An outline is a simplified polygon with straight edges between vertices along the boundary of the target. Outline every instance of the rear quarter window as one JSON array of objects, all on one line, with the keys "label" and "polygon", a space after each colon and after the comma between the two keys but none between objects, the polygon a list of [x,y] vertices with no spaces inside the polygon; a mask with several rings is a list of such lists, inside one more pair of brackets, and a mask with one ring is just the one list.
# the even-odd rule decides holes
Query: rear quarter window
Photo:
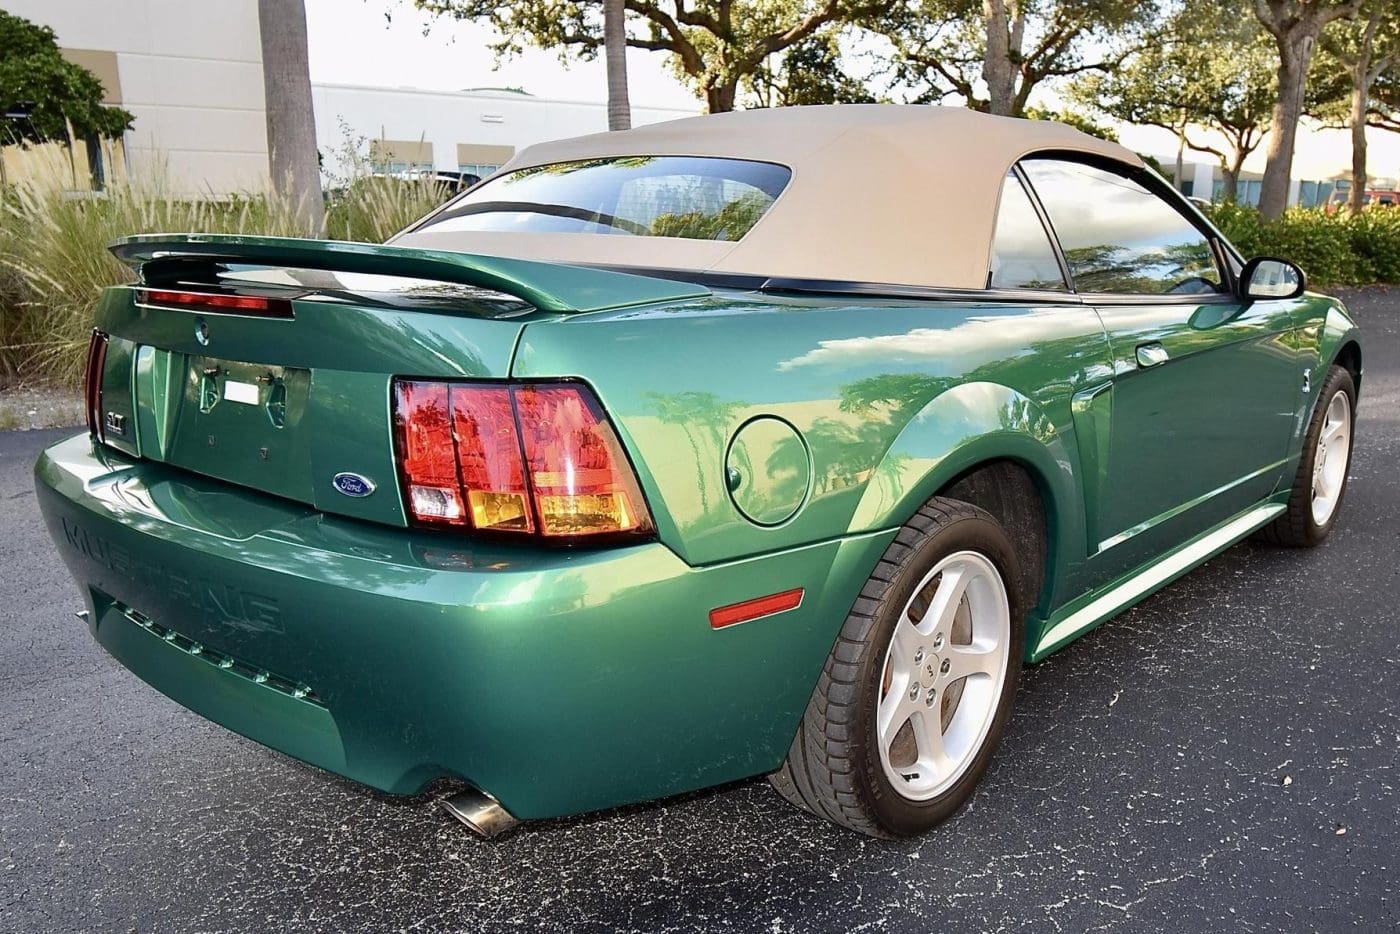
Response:
[{"label": "rear quarter window", "polygon": [[989,288],[1053,290],[1066,290],[1066,283],[1050,237],[1015,171],[1005,176],[996,223],[988,281]]}]

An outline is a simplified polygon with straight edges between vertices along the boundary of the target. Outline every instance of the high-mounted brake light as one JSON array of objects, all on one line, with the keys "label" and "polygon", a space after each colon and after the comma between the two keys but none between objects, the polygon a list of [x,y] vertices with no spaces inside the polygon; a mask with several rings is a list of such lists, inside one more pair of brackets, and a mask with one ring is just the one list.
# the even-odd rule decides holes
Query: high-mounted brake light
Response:
[{"label": "high-mounted brake light", "polygon": [[404,380],[395,382],[397,450],[409,516],[418,523],[542,537],[564,541],[610,536],[650,534],[654,528],[636,478],[615,433],[589,389],[577,383],[522,384],[448,383]]},{"label": "high-mounted brake light", "polygon": [[84,376],[84,396],[87,420],[90,435],[100,442],[104,440],[102,401],[102,385],[108,339],[106,334],[94,329],[90,338]]},{"label": "high-mounted brake light", "polygon": [[137,303],[161,307],[207,311],[217,313],[282,318],[293,318],[291,302],[283,298],[211,292],[141,288],[136,293]]}]

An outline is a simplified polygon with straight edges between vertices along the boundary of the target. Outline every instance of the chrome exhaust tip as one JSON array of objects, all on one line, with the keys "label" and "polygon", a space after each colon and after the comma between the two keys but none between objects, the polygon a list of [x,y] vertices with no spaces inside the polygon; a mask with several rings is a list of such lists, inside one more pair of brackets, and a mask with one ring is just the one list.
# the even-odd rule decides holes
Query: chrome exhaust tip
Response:
[{"label": "chrome exhaust tip", "polygon": [[520,821],[507,811],[490,795],[474,788],[470,788],[439,800],[439,805],[451,816],[481,836],[489,840],[497,838],[517,825]]}]

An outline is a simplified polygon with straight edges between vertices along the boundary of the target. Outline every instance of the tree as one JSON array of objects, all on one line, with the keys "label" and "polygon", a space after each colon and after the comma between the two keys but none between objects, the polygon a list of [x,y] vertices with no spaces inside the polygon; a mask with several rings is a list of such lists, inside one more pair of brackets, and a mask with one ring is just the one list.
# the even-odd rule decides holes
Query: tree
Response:
[{"label": "tree", "polygon": [[1347,126],[1351,131],[1352,161],[1348,207],[1354,214],[1362,210],[1368,181],[1366,128],[1376,112],[1383,120],[1386,114],[1384,106],[1373,99],[1373,89],[1381,78],[1400,67],[1400,8],[1391,0],[1368,0],[1356,21],[1335,26],[1321,37],[1312,82],[1321,101],[1309,111],[1315,116]]},{"label": "tree", "polygon": [[1355,17],[1364,0],[1254,0],[1255,13],[1259,22],[1274,38],[1278,53],[1278,94],[1271,120],[1272,128],[1265,173],[1262,183],[1259,208],[1266,218],[1278,218],[1286,208],[1298,123],[1303,113],[1308,73],[1316,43],[1324,28],[1339,19]]},{"label": "tree", "polygon": [[1112,142],[1119,142],[1119,135],[1111,127],[1100,124],[1083,112],[1071,110],[1056,110],[1033,107],[1028,107],[1024,115],[1026,119],[1056,122],[1065,124],[1097,138]]},{"label": "tree", "polygon": [[307,233],[319,235],[324,225],[324,208],[318,161],[307,51],[304,0],[259,0],[258,5],[271,181],[274,191],[292,205]]},{"label": "tree", "polygon": [[1023,5],[1015,0],[983,0],[983,14],[985,26],[984,55],[982,73],[988,92],[988,111],[995,115],[1012,116],[1016,93],[1016,63],[1012,58],[1013,50],[1019,52],[1024,40],[1025,12]]},{"label": "tree", "polygon": [[628,91],[626,53],[627,43],[624,0],[605,0],[603,18],[608,97],[608,121],[610,130],[624,130],[631,128],[631,117]]},{"label": "tree", "polygon": [[1010,116],[1024,116],[1032,92],[1044,82],[1093,71],[1114,69],[1141,44],[1156,15],[1157,3],[1132,0],[913,0],[901,5],[875,28],[895,45],[897,80],[923,90],[916,99],[928,101],[959,97],[972,109]]},{"label": "tree", "polygon": [[[624,0],[625,12],[644,29],[625,38],[629,47],[669,53],[677,73],[691,84],[712,114],[734,109],[739,88],[769,59],[833,24],[859,22],[884,10],[890,4],[871,0],[661,0]],[[515,0],[413,0],[418,8],[435,14],[490,24],[503,38],[493,49],[498,55],[517,53],[527,44],[585,58],[596,57],[604,32],[600,20],[605,0]]]},{"label": "tree", "polygon": [[57,141],[70,145],[73,139],[117,138],[133,126],[134,117],[127,110],[102,104],[104,90],[100,81],[89,71],[64,59],[59,51],[54,30],[0,11],[0,107],[6,113],[27,111],[27,116],[0,122],[0,144]]},{"label": "tree", "polygon": [[792,46],[774,63],[771,59],[759,67],[745,83],[760,106],[793,106],[876,102],[865,83],[847,73],[841,64],[841,41],[843,34],[840,30],[828,29]]},{"label": "tree", "polygon": [[[1238,180],[1244,161],[1264,141],[1276,98],[1277,65],[1269,36],[1253,21],[1211,0],[1187,0],[1167,22],[1162,41],[1140,51],[1114,73],[1082,77],[1071,89],[1071,97],[1125,123],[1155,126],[1172,131],[1186,148],[1216,156],[1222,171],[1224,200],[1237,198]],[[1223,144],[1200,134],[1207,130],[1223,138]]]},{"label": "tree", "polygon": [[1372,87],[1372,101],[1368,115],[1368,125],[1394,132],[1400,132],[1400,65],[1396,65],[1379,76]]}]

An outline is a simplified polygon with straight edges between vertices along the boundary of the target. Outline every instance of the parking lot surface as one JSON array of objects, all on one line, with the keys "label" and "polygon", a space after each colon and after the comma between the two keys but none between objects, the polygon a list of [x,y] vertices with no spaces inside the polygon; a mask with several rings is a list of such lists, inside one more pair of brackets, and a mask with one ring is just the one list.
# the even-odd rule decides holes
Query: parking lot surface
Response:
[{"label": "parking lot surface", "polygon": [[200,719],[153,691],[108,658],[73,617],[80,598],[41,526],[29,472],[40,448],[70,432],[0,433],[0,931],[770,931],[1394,930],[1400,927],[1400,682],[1400,289],[1346,294],[1366,333],[1365,380],[1348,498],[1332,539],[1317,551],[1291,551],[1245,542],[1027,673],[1002,751],[969,807],[950,823],[916,842],[878,843],[828,825],[786,806],[761,779],[646,806],[524,826],[495,844],[481,841],[423,801],[384,798],[255,745]]}]

